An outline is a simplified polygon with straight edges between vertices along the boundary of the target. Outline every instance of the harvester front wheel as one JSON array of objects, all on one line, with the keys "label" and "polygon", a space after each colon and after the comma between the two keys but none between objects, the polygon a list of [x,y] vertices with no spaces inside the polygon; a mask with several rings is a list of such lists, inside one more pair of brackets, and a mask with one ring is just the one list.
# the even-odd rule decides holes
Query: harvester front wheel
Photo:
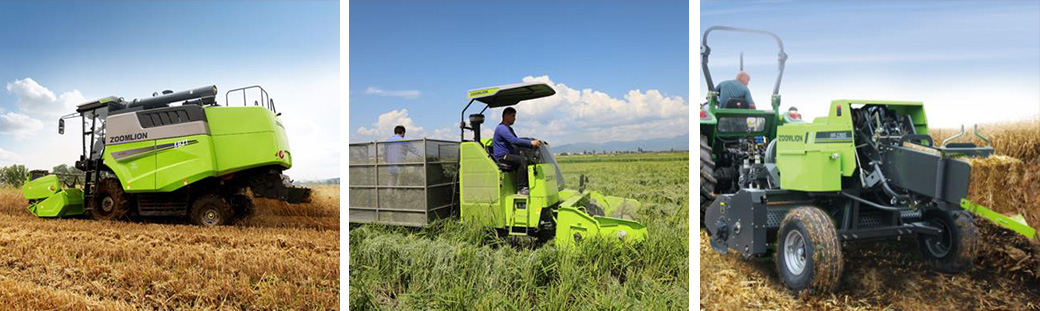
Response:
[{"label": "harvester front wheel", "polygon": [[220,196],[216,194],[205,194],[194,201],[190,213],[190,217],[193,224],[209,227],[215,226],[226,225],[232,220],[233,212],[229,204]]},{"label": "harvester front wheel", "polygon": [[715,170],[715,164],[711,157],[712,152],[710,143],[706,135],[702,135],[700,145],[700,205],[701,227],[704,228],[704,217],[706,208],[715,200],[714,192],[717,181],[713,174]]},{"label": "harvester front wheel", "polygon": [[938,236],[923,235],[918,238],[918,244],[923,257],[933,268],[940,272],[953,274],[958,273],[970,268],[977,255],[977,228],[971,215],[965,211],[947,212],[936,210],[925,214],[925,220],[934,226],[940,228],[941,232]]},{"label": "harvester front wheel", "polygon": [[835,288],[839,281],[843,268],[843,259],[837,233],[833,223],[827,214],[818,208],[811,206],[797,208],[789,212],[782,221],[777,240],[777,249],[775,261],[781,279],[788,288],[797,293],[807,290],[811,293],[829,292]]},{"label": "harvester front wheel", "polygon": [[116,220],[124,216],[128,210],[128,200],[119,181],[113,178],[107,178],[100,181],[97,186],[97,192],[94,198],[93,204],[93,208],[88,210],[88,213],[91,218],[97,220]]}]

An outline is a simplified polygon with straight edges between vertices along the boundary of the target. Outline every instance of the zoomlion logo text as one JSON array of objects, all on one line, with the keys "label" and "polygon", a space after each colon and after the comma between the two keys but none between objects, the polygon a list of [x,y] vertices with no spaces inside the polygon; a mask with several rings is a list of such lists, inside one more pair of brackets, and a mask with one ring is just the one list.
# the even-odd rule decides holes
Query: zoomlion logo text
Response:
[{"label": "zoomlion logo text", "polygon": [[779,135],[778,137],[778,141],[783,142],[802,142],[803,140],[802,136],[800,135]]},{"label": "zoomlion logo text", "polygon": [[493,93],[499,89],[497,88],[490,88],[492,89],[487,89],[471,91],[469,93],[469,97],[473,97],[487,95]]},{"label": "zoomlion logo text", "polygon": [[109,144],[121,142],[127,142],[140,140],[147,139],[149,133],[145,132],[140,133],[132,134],[114,136],[110,137],[108,142]]}]

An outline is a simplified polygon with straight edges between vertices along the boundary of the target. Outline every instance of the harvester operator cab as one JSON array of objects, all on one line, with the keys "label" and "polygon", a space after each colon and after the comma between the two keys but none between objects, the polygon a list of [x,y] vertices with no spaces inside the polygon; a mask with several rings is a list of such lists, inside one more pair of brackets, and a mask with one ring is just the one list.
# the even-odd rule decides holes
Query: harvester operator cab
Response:
[{"label": "harvester operator cab", "polygon": [[[510,165],[499,161],[492,156],[493,152],[491,148],[490,138],[481,138],[481,126],[485,121],[484,112],[491,108],[501,108],[515,105],[523,101],[551,96],[557,92],[547,84],[540,82],[534,82],[483,88],[468,91],[467,96],[470,100],[461,113],[460,132],[460,141],[473,141],[482,144],[488,155],[498,166],[501,171],[512,171],[516,169]],[[562,176],[549,147],[545,142],[540,148],[528,148],[521,146],[517,146],[517,153],[526,159],[529,165],[540,164],[552,164],[555,168],[557,176]],[[475,101],[486,105],[479,113],[469,115],[466,120],[466,111]],[[472,139],[467,140],[465,134],[468,129],[472,134]],[[558,182],[562,184],[562,178],[558,178]]]}]

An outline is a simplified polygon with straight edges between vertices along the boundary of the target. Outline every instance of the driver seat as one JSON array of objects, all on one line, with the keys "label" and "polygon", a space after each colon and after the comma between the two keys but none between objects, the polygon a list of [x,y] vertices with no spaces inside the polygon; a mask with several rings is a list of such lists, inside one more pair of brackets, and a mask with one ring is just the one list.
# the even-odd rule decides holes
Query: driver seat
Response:
[{"label": "driver seat", "polygon": [[501,162],[497,159],[494,157],[493,148],[492,146],[488,146],[484,149],[486,149],[488,155],[496,164],[500,170],[501,171],[512,171],[516,168],[515,167],[508,163]]}]

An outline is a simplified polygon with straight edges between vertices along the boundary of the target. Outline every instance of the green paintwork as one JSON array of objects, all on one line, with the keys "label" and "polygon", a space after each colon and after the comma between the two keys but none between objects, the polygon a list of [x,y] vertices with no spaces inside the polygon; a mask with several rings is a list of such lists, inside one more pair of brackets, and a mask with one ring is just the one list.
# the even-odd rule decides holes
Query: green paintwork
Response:
[{"label": "green paintwork", "polygon": [[81,189],[73,188],[64,189],[62,188],[57,175],[49,175],[29,181],[28,178],[22,189],[23,194],[30,204],[27,208],[32,214],[38,217],[59,217],[81,215],[84,213],[83,206],[83,193]]},{"label": "green paintwork", "polygon": [[1018,215],[1014,217],[1009,217],[980,205],[973,202],[967,199],[962,199],[960,204],[961,208],[990,221],[1001,227],[1006,228],[1024,236],[1031,240],[1037,240],[1036,229],[1031,227],[1026,223],[1021,215]]},{"label": "green paintwork", "polygon": [[505,230],[513,235],[533,234],[533,229],[537,229],[544,209],[553,209],[556,214],[556,237],[566,236],[563,240],[557,239],[557,245],[573,245],[575,232],[582,232],[584,236],[600,234],[615,237],[622,237],[626,240],[642,240],[648,235],[644,226],[635,222],[607,217],[592,217],[583,209],[591,200],[603,207],[607,214],[632,215],[641,206],[637,200],[612,197],[589,191],[582,193],[572,190],[559,189],[557,179],[555,166],[548,164],[528,165],[529,195],[517,195],[515,173],[499,171],[497,164],[488,156],[487,148],[490,144],[490,139],[485,139],[480,143],[463,141],[460,145],[460,218],[465,222],[475,222],[487,227]]},{"label": "green paintwork", "polygon": [[573,246],[579,240],[595,236],[614,238],[626,241],[643,241],[649,236],[645,226],[636,222],[608,217],[592,216],[587,213],[580,207],[588,203],[589,192],[574,195],[562,202],[557,210],[556,227],[556,245],[562,248],[567,248]]},{"label": "green paintwork", "polygon": [[[155,192],[170,192],[205,178],[216,177],[255,167],[272,166],[291,167],[291,155],[284,128],[274,113],[262,106],[242,107],[206,107],[205,111],[210,135],[195,135],[106,146],[103,158],[105,163],[117,176],[126,191],[130,193]],[[117,160],[113,157],[113,153],[140,148],[156,148],[156,151],[133,157]],[[173,148],[161,148],[170,144]]]},{"label": "green paintwork", "polygon": [[[849,104],[841,101],[833,101],[829,116],[816,118],[810,123],[789,123],[777,128],[776,164],[781,173],[781,188],[787,190],[810,191],[841,191],[841,177],[851,177],[857,168],[855,145],[853,141],[853,126]],[[842,114],[838,115],[839,107]]]}]

